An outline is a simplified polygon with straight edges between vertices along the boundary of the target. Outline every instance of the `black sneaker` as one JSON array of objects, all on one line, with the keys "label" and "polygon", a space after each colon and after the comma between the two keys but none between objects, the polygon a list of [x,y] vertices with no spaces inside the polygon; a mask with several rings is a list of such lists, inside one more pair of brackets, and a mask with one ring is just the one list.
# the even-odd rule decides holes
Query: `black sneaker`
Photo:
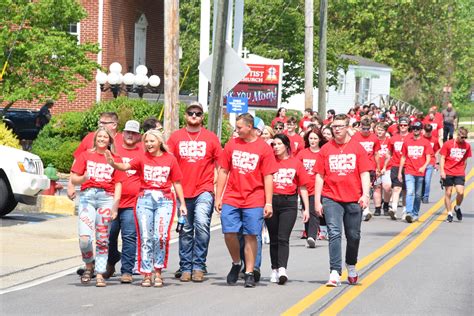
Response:
[{"label": "black sneaker", "polygon": [[[227,284],[231,285],[236,284],[236,283],[238,279],[241,266],[240,264],[232,264],[232,267],[230,271],[227,276]],[[252,276],[253,278],[253,275]]]},{"label": "black sneaker", "polygon": [[462,214],[461,210],[459,206],[455,206],[454,209],[454,210],[456,214],[456,218],[460,221],[462,221]]},{"label": "black sneaker", "polygon": [[175,273],[175,275],[174,273],[175,278],[180,279],[182,275],[182,270],[181,272],[180,267]]},{"label": "black sneaker", "polygon": [[448,213],[447,220],[447,222],[452,222],[453,220],[453,215],[450,213]]},{"label": "black sneaker", "polygon": [[260,280],[261,276],[260,270],[258,268],[254,268],[253,275],[254,273],[254,279],[257,284]]},{"label": "black sneaker", "polygon": [[384,210],[383,213],[384,216],[389,216],[390,214],[389,215],[389,210],[387,209],[388,210]]},{"label": "black sneaker", "polygon": [[381,214],[381,210],[376,208],[374,214],[374,216],[380,216]]},{"label": "black sneaker", "polygon": [[249,288],[254,288],[256,284],[254,274],[254,273],[249,272],[251,273],[245,273],[244,282],[244,287]]}]

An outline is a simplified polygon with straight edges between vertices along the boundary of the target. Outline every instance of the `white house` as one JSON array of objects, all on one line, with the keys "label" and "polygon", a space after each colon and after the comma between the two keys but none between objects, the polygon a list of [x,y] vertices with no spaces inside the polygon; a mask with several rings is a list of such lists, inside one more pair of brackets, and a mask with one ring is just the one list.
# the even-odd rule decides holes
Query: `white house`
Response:
[{"label": "white house", "polygon": [[[341,70],[338,80],[338,86],[329,87],[327,95],[327,101],[326,110],[334,109],[336,113],[345,113],[358,102],[364,104],[375,103],[378,107],[380,104],[380,98],[390,94],[391,67],[362,57],[349,55],[342,55],[342,57],[350,60],[356,64],[350,64],[346,73]],[[287,102],[281,105],[287,108],[304,111],[304,93],[290,97]],[[313,94],[314,102],[314,109],[318,109],[318,90],[316,87]]]}]

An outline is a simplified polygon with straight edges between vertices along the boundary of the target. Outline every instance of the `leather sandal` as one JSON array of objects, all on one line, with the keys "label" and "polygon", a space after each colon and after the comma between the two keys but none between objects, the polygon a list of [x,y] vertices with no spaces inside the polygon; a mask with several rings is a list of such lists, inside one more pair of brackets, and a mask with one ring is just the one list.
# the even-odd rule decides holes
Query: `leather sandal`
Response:
[{"label": "leather sandal", "polygon": [[80,279],[82,284],[89,284],[91,280],[93,272],[91,271],[93,270],[85,269]]},{"label": "leather sandal", "polygon": [[152,283],[152,275],[150,274],[146,274],[143,279],[141,283],[141,286],[144,287],[151,287]]},{"label": "leather sandal", "polygon": [[162,275],[156,274],[155,273],[154,287],[162,287],[163,285],[163,280],[161,276]]},{"label": "leather sandal", "polygon": [[101,275],[97,275],[96,278],[96,287],[106,287],[106,283],[104,277]]}]

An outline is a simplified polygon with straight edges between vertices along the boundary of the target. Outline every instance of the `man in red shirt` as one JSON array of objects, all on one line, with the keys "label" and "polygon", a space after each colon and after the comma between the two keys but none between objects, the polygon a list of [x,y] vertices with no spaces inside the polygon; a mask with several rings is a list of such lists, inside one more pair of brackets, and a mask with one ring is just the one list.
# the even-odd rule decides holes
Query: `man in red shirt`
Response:
[{"label": "man in red shirt", "polygon": [[222,151],[220,142],[216,135],[202,126],[204,112],[201,103],[193,102],[187,108],[185,114],[186,126],[170,135],[168,142],[169,151],[175,155],[182,172],[187,176],[183,178],[182,183],[186,205],[188,211],[185,224],[179,235],[180,280],[184,282],[190,281],[203,282],[210,237],[210,227],[212,214],[214,206],[214,176],[218,158]]},{"label": "man in red shirt", "polygon": [[[375,157],[378,153],[380,146],[377,136],[371,132],[371,120],[367,118],[363,118],[361,122],[361,127],[360,131],[353,135],[353,139],[361,144],[366,151],[368,155],[370,163],[370,176],[371,184],[375,183],[376,177],[376,166]],[[376,207],[375,215],[380,217],[381,213],[381,196],[376,200],[374,199],[375,209]],[[368,205],[367,208],[364,209],[363,216],[364,221],[368,221],[371,219],[372,215]]]},{"label": "man in red shirt", "polygon": [[437,135],[433,134],[433,126],[429,124],[425,124],[423,129],[424,129],[423,137],[427,139],[430,143],[432,147],[433,151],[433,156],[432,154],[431,159],[426,169],[424,180],[423,190],[422,203],[426,204],[429,203],[429,199],[431,180],[434,169],[438,169],[438,165],[436,156],[437,156],[439,149],[440,151],[439,139]]},{"label": "man in red shirt", "polygon": [[299,125],[299,132],[305,132],[307,128],[312,122],[313,110],[310,108],[306,108],[308,109],[305,109],[303,118],[300,120]]},{"label": "man in red shirt", "polygon": [[240,232],[244,235],[245,245],[245,287],[255,287],[255,281],[253,272],[257,250],[257,236],[262,230],[263,218],[272,216],[273,175],[277,170],[276,161],[272,149],[264,140],[257,136],[254,130],[254,117],[248,113],[237,116],[236,129],[239,137],[230,140],[226,145],[219,159],[220,168],[217,179],[215,210],[221,214],[221,222],[226,244],[232,259],[232,267],[227,277],[227,284],[233,284],[237,282],[241,266],[240,246],[238,236]]},{"label": "man in red shirt", "polygon": [[[123,142],[122,134],[117,132],[118,124],[118,115],[114,112],[104,112],[100,114],[98,122],[98,127],[104,127],[111,132],[114,137],[114,145],[116,148],[121,146]],[[84,137],[80,144],[73,154],[74,158],[77,159],[81,153],[93,147],[94,137],[95,131],[92,131]],[[67,188],[67,195],[72,201],[76,196],[75,186],[69,181]]]},{"label": "man in red shirt", "polygon": [[470,144],[466,142],[468,135],[468,131],[464,127],[460,127],[457,133],[457,137],[444,143],[440,151],[440,174],[445,190],[445,206],[448,213],[447,222],[453,222],[453,214],[451,210],[451,197],[454,186],[457,194],[454,210],[457,218],[460,222],[462,219],[462,213],[460,207],[464,196],[465,170],[467,166],[466,160],[473,155],[472,153]]},{"label": "man in red shirt", "polygon": [[342,272],[341,243],[341,237],[343,225],[347,241],[346,252],[346,264],[348,272],[348,280],[350,284],[356,284],[358,280],[358,274],[355,268],[357,261],[360,239],[360,231],[362,216],[362,210],[369,205],[370,176],[369,171],[371,167],[367,153],[361,145],[350,137],[348,133],[349,117],[344,114],[337,114],[331,125],[335,138],[323,146],[320,151],[315,168],[316,175],[315,192],[315,210],[319,216],[325,215],[329,236],[330,276],[326,285],[334,287],[340,285],[340,276]]},{"label": "man in red shirt", "polygon": [[429,112],[427,116],[424,118],[422,122],[424,126],[429,125],[433,126],[432,127],[432,135],[438,139],[438,144],[440,145],[442,144],[443,128],[444,128],[443,123],[442,115],[441,114],[436,112],[436,110],[432,107]]},{"label": "man in red shirt", "polygon": [[413,136],[406,139],[402,148],[402,155],[400,161],[400,166],[398,172],[398,180],[403,181],[402,169],[404,168],[406,189],[406,213],[405,220],[409,223],[417,221],[421,204],[423,182],[426,168],[428,165],[433,154],[433,151],[430,142],[421,136],[422,124],[421,122],[416,122],[412,125]]},{"label": "man in red shirt", "polygon": [[334,119],[335,114],[335,110],[331,109],[330,108],[327,112],[327,116],[325,120],[323,121],[323,125],[327,125],[331,123]]},{"label": "man in red shirt", "polygon": [[287,122],[287,130],[285,133],[288,137],[291,143],[291,154],[294,158],[298,153],[298,152],[304,149],[304,141],[302,137],[298,134],[296,132],[296,123],[297,121],[295,117],[290,117]]},{"label": "man in red shirt", "polygon": [[[136,170],[129,170],[123,173],[127,176],[122,183],[122,193],[119,205],[118,214],[117,218],[112,221],[109,236],[109,253],[106,270],[104,274],[104,278],[108,278],[114,275],[115,269],[115,264],[121,260],[121,283],[133,283],[133,269],[135,264],[136,250],[136,227],[134,215],[134,210],[136,203],[136,198],[140,190],[141,180]],[[131,120],[126,122],[123,132],[123,144],[116,147],[116,152],[121,158],[122,162],[126,163],[144,154],[143,147],[139,146],[141,138],[139,121]],[[118,250],[118,239],[119,233],[121,233],[122,243],[122,254]]]},{"label": "man in red shirt", "polygon": [[[409,119],[403,115],[399,119],[399,132],[390,138],[388,149],[391,155],[391,159],[386,169],[390,169],[390,174],[392,185],[392,209],[389,210],[389,215],[393,221],[397,219],[397,210],[401,192],[402,193],[406,193],[406,188],[404,179],[399,180],[398,175],[400,169],[403,176],[403,170],[400,166],[401,152],[404,142],[410,135],[408,131],[409,127]],[[405,210],[404,210],[402,217],[404,219]]]}]

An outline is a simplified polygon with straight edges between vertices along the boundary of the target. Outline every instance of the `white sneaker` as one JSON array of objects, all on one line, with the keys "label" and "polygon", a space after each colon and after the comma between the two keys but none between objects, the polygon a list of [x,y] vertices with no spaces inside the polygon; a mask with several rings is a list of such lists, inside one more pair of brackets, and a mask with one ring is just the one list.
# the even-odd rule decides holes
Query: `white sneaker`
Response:
[{"label": "white sneaker", "polygon": [[288,278],[286,271],[286,268],[282,267],[281,266],[278,270],[278,280],[279,278],[278,284],[281,285],[285,284],[287,282]]},{"label": "white sneaker", "polygon": [[363,212],[363,219],[364,221],[368,221],[372,218],[372,214],[369,209],[370,208],[365,208]]},{"label": "white sneaker", "polygon": [[279,281],[278,269],[273,269],[270,277],[270,282],[273,283],[278,283]]},{"label": "white sneaker", "polygon": [[309,237],[308,237],[306,241],[307,241],[307,247],[310,248],[314,248],[316,247],[316,243],[314,239],[315,238]]},{"label": "white sneaker", "polygon": [[348,283],[352,285],[357,284],[358,280],[358,273],[355,267],[355,265],[347,265],[346,263],[346,267],[348,272]]},{"label": "white sneaker", "polygon": [[328,282],[327,281],[326,286],[331,287],[338,287],[340,284],[340,277],[339,273],[335,270],[332,270],[330,274],[330,276]]}]

